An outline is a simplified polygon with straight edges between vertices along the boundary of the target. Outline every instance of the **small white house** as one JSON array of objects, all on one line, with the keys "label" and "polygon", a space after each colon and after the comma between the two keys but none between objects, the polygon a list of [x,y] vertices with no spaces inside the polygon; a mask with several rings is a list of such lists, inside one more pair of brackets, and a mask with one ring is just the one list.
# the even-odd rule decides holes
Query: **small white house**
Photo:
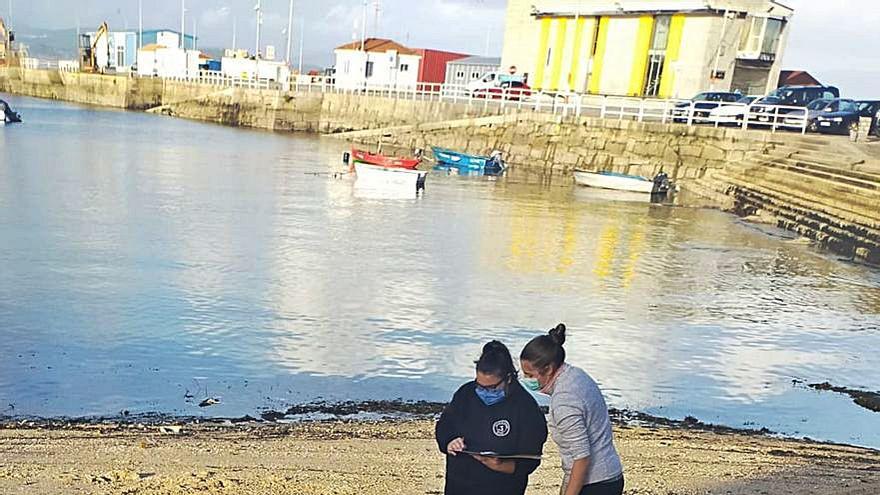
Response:
[{"label": "small white house", "polygon": [[226,56],[221,59],[221,71],[223,75],[236,79],[245,79],[268,80],[282,82],[287,82],[290,77],[290,69],[287,63],[269,60],[238,57],[230,57]]},{"label": "small white house", "polygon": [[354,89],[368,87],[395,87],[401,89],[414,89],[418,82],[419,69],[422,57],[414,50],[388,39],[370,38],[363,43],[358,41],[343,45],[335,49],[336,61],[335,69],[336,85],[343,89]]},{"label": "small white house", "polygon": [[155,44],[149,44],[138,51],[137,66],[137,72],[139,76],[146,77],[174,78],[197,77],[199,73],[199,66],[201,62],[200,52],[196,50],[183,50],[176,46],[171,47]]}]

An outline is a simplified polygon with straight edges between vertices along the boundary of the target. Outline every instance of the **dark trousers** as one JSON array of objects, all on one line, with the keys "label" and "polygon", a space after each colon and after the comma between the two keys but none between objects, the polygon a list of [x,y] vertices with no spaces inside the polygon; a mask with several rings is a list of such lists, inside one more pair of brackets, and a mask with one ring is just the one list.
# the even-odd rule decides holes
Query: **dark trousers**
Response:
[{"label": "dark trousers", "polygon": [[622,476],[616,480],[597,483],[586,485],[581,490],[580,495],[622,495],[624,487],[624,479]]}]

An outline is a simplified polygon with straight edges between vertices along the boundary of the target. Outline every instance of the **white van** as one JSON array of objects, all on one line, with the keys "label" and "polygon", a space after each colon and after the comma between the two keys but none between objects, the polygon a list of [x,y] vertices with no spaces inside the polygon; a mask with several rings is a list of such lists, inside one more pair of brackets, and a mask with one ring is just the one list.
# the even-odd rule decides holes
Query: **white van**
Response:
[{"label": "white van", "polygon": [[466,87],[468,92],[471,93],[478,90],[483,90],[498,87],[504,82],[514,81],[519,82],[524,82],[524,75],[512,74],[504,72],[493,71],[485,74],[480,79],[470,82]]}]

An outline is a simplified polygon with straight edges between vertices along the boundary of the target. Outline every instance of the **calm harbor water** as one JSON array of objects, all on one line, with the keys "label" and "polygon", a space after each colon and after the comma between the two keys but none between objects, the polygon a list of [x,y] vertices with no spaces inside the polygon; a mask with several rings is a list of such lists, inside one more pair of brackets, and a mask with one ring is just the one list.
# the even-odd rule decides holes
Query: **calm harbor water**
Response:
[{"label": "calm harbor water", "polygon": [[[568,186],[542,186],[517,180],[430,176],[426,193],[418,199],[387,199],[358,190],[349,178],[332,178],[345,145],[332,140],[237,129],[154,116],[0,95],[22,113],[27,123],[0,130],[0,415],[55,417],[157,412],[185,415],[237,416],[319,400],[395,399],[444,401],[468,377],[483,342],[501,338],[516,354],[528,339],[563,320],[570,326],[569,358],[600,380],[611,405],[674,418],[690,415],[708,422],[769,429],[786,434],[880,447],[880,415],[860,408],[844,395],[809,390],[800,381],[878,390],[880,380],[880,274],[821,253],[776,231],[758,228],[718,212],[619,201]],[[196,403],[205,396],[221,396],[222,404],[202,409]]]}]

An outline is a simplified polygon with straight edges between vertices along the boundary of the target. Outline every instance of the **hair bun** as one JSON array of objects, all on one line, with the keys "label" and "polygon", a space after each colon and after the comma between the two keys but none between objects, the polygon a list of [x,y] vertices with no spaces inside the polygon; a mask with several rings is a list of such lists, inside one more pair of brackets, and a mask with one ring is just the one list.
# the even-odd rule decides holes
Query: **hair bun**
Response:
[{"label": "hair bun", "polygon": [[548,332],[551,339],[559,346],[563,346],[566,338],[566,328],[565,324],[561,323],[556,326]]},{"label": "hair bun", "polygon": [[485,344],[482,351],[485,354],[496,354],[502,352],[509,352],[504,344],[497,340],[493,340]]}]

